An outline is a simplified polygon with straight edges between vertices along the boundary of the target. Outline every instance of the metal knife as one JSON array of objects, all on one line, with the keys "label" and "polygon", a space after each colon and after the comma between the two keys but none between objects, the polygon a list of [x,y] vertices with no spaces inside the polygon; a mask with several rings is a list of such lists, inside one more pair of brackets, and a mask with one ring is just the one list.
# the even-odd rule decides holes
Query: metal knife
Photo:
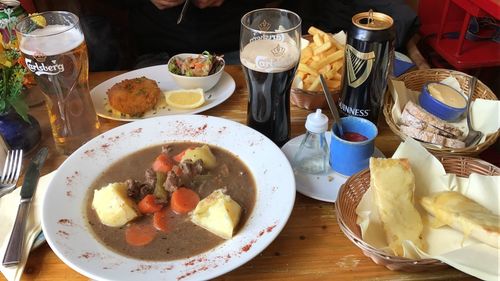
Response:
[{"label": "metal knife", "polygon": [[185,15],[186,12],[189,5],[190,0],[186,0],[183,5],[181,12],[179,15],[178,19],[177,20],[177,24],[180,24]]},{"label": "metal knife", "polygon": [[[331,93],[328,88],[325,80],[324,79],[323,75],[320,75],[320,81],[329,107],[333,117],[333,123],[337,123],[337,127],[339,134],[338,136],[341,137],[343,136],[343,131],[342,122],[340,118],[340,116],[334,101]],[[334,133],[333,128],[332,129],[332,133]]]},{"label": "metal knife", "polygon": [[7,267],[16,265],[20,262],[22,255],[24,236],[26,222],[29,211],[31,201],[35,193],[40,174],[40,170],[46,159],[48,152],[48,148],[43,147],[36,154],[28,167],[20,193],[21,198],[17,214],[14,225],[2,264]]}]

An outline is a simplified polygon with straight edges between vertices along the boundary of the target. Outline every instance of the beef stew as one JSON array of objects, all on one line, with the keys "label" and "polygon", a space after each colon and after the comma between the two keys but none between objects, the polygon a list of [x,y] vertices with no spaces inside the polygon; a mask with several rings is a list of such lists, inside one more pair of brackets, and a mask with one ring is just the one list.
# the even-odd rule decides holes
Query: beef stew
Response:
[{"label": "beef stew", "polygon": [[[186,258],[209,250],[224,242],[225,240],[192,223],[188,213],[173,212],[170,202],[172,194],[180,189],[189,189],[198,195],[201,200],[217,189],[221,189],[241,206],[242,212],[235,233],[245,224],[255,204],[256,192],[255,182],[249,170],[241,160],[230,152],[218,147],[210,145],[209,149],[216,159],[216,164],[211,162],[208,169],[202,160],[192,161],[180,161],[179,156],[193,148],[202,146],[205,144],[189,142],[180,142],[147,148],[132,154],[113,164],[96,179],[89,190],[87,198],[86,214],[89,226],[96,239],[114,251],[127,256],[143,260],[158,260],[165,261]],[[149,196],[155,196],[154,204],[162,206],[161,215],[166,221],[164,226],[167,230],[154,230],[155,235],[152,241],[143,246],[133,245],[127,242],[126,235],[127,229],[132,225],[149,230],[155,222],[153,214],[144,214],[125,225],[118,227],[110,227],[102,224],[92,205],[94,191],[112,182],[126,182],[128,197],[137,203]],[[159,173],[151,168],[162,169],[162,167],[155,166],[158,155],[166,157],[172,165],[172,170],[158,177]],[[158,186],[162,187],[158,195]],[[164,183],[157,183],[160,179]]]}]

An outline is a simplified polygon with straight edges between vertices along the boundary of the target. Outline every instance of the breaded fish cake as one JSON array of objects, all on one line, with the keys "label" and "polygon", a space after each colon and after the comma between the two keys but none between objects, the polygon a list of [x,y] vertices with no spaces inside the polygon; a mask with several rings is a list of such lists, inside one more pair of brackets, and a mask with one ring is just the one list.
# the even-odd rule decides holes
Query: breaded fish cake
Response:
[{"label": "breaded fish cake", "polygon": [[162,94],[160,89],[155,81],[141,76],[140,78],[126,79],[112,86],[107,92],[109,104],[112,108],[122,113],[131,115],[132,116],[142,116],[147,111],[153,109],[158,102]]}]

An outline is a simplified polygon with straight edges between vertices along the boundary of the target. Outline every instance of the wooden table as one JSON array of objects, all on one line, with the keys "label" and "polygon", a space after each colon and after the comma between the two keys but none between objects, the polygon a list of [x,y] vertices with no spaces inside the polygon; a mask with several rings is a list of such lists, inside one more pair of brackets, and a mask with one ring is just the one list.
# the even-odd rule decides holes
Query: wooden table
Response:
[{"label": "wooden table", "polygon": [[[344,236],[337,224],[335,209],[333,204],[319,201],[297,194],[294,209],[286,226],[273,243],[268,246],[264,251],[252,260],[240,267],[216,279],[219,280],[347,280],[428,280],[475,279],[470,276],[452,268],[436,272],[412,273],[394,272],[376,264],[362,254],[360,250]],[[54,253],[46,243],[31,253],[22,280],[89,280],[63,263]],[[247,91],[244,76],[239,66],[227,66],[226,70],[236,81],[236,92],[224,103],[203,113],[235,120],[245,125],[246,115]],[[40,121],[43,133],[42,144],[50,148],[50,153],[42,172],[46,174],[56,169],[67,157],[59,155],[55,152],[46,110],[44,106],[31,108],[31,113]],[[376,140],[376,146],[387,156],[391,156],[401,141],[382,120],[379,126],[379,134]],[[292,136],[303,135],[305,119],[309,111],[292,106]],[[90,73],[90,87],[92,88],[102,82],[123,72]],[[103,132],[125,123],[100,118]],[[1,274],[0,280],[5,280]]]}]

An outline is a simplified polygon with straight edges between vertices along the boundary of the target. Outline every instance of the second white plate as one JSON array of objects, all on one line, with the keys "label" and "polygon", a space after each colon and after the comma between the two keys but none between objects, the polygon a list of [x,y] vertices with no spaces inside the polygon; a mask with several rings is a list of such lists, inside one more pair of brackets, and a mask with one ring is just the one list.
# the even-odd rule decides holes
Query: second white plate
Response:
[{"label": "second white plate", "polygon": [[109,79],[103,82],[91,90],[91,95],[97,115],[109,119],[123,121],[134,121],[153,117],[170,115],[185,114],[194,114],[202,112],[218,105],[230,97],[233,93],[235,89],[235,81],[228,73],[224,72],[219,82],[210,90],[205,93],[205,103],[200,107],[193,109],[178,109],[167,106],[160,106],[157,109],[148,111],[141,117],[129,117],[119,116],[109,111],[107,95],[106,93],[113,85],[126,79],[138,78],[143,76],[156,81],[159,87],[162,91],[174,90],[179,88],[168,72],[166,64],[143,68],[128,72]]},{"label": "second white plate", "polygon": [[[296,183],[296,188],[298,192],[308,197],[319,200],[329,202],[336,202],[338,192],[341,186],[349,177],[336,172],[330,168],[326,174],[317,175],[303,174],[294,170],[294,172]],[[294,138],[285,144],[281,149],[293,166],[293,158],[295,153],[298,149],[305,135],[301,135]],[[375,148],[374,156],[379,157],[385,157],[381,151]],[[331,132],[326,132],[326,136],[328,147],[330,144]]]}]

